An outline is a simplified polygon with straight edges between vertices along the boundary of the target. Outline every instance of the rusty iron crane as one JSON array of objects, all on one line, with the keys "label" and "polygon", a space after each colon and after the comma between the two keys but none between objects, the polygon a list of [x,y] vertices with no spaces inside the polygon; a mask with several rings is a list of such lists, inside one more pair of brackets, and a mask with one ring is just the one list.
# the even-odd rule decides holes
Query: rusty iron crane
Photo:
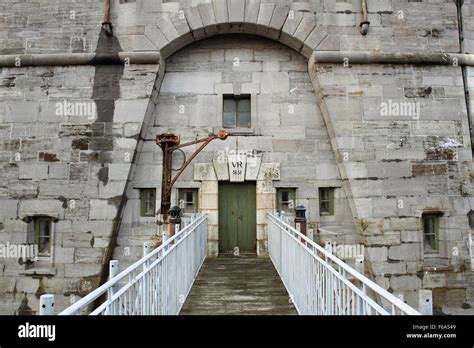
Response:
[{"label": "rusty iron crane", "polygon": [[[159,221],[163,226],[163,233],[165,237],[172,237],[174,234],[174,224],[170,226],[170,222],[169,218],[171,206],[171,191],[174,184],[179,177],[196,156],[212,141],[216,139],[224,140],[232,134],[222,129],[220,132],[198,140],[188,142],[181,144],[181,140],[179,135],[167,133],[156,135],[156,144],[162,149],[163,155],[163,164],[162,181],[161,196],[160,217]],[[186,159],[180,168],[175,170],[172,167],[172,156],[174,151],[182,151],[181,148],[198,144],[202,145],[187,159]],[[172,171],[177,171],[176,175],[172,178]]]}]

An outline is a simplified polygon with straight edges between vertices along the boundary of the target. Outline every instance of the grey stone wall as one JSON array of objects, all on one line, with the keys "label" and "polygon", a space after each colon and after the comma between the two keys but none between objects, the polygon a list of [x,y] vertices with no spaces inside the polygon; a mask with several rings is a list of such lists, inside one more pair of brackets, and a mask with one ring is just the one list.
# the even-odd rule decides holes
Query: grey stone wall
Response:
[{"label": "grey stone wall", "polygon": [[40,214],[56,217],[60,220],[54,224],[54,249],[53,262],[43,267],[27,269],[15,258],[1,259],[1,314],[17,312],[25,295],[31,308],[37,310],[37,299],[41,293],[57,293],[56,302],[59,308],[64,308],[72,300],[89,292],[99,284],[102,268],[111,244],[112,232],[137,145],[137,141],[147,110],[158,67],[144,65],[125,69],[122,82],[117,78],[117,89],[121,91],[121,95],[110,100],[115,109],[112,119],[100,121],[98,116],[105,116],[99,111],[92,120],[87,116],[57,115],[58,105],[65,103],[92,103],[94,112],[108,100],[106,94],[93,92],[99,82],[118,76],[99,67],[58,67],[3,69],[0,103],[1,117],[0,154],[1,160],[0,203],[0,243],[22,244],[27,241],[27,224],[21,219]]},{"label": "grey stone wall", "polygon": [[[58,310],[97,286],[110,253],[126,265],[141,256],[141,244],[155,235],[153,220],[137,217],[137,187],[147,185],[159,187],[161,154],[151,139],[164,129],[179,132],[187,140],[220,128],[218,100],[224,91],[248,90],[254,97],[258,137],[239,140],[239,145],[263,150],[266,163],[281,163],[280,180],[273,181],[273,187],[299,184],[299,201],[309,207],[310,222],[318,222],[317,185],[326,184],[342,187],[337,194],[340,216],[319,219],[321,225],[341,233],[342,243],[362,242],[366,247],[367,273],[396,294],[404,294],[409,304],[416,305],[416,291],[421,288],[434,289],[436,305],[472,301],[473,282],[468,244],[470,230],[466,215],[472,206],[470,173],[472,160],[461,67],[446,67],[312,64],[306,69],[313,50],[396,52],[459,52],[457,11],[454,1],[368,1],[370,28],[368,36],[359,35],[360,1],[320,0],[316,1],[228,0],[163,2],[159,0],[113,1],[111,15],[115,36],[109,39],[99,33],[103,1],[4,0],[0,5],[0,54],[156,51],[170,57],[166,66],[49,67],[2,69],[0,84],[0,242],[25,243],[27,225],[22,218],[39,213],[55,216],[54,264],[32,276],[16,259],[0,260],[0,314],[35,311],[40,293],[56,293]],[[431,208],[443,212],[443,256],[428,262],[422,253],[420,215]],[[192,166],[178,184],[200,186],[206,212],[216,215],[216,185],[207,180],[197,180]],[[93,103],[96,118],[56,115],[57,105],[66,102]],[[408,103],[419,105],[419,114],[403,116],[381,114],[382,103]],[[463,7],[464,51],[472,53],[472,3],[466,0]],[[243,33],[275,39],[287,47],[261,39],[225,41],[225,35],[199,43],[176,53],[179,49],[204,38],[227,33]],[[264,210],[272,208],[274,192],[262,187],[258,237],[265,241]],[[198,158],[200,164],[208,164],[219,147],[216,142]],[[472,69],[466,67],[467,87],[472,90]],[[217,220],[213,219],[209,238],[215,241]],[[295,105],[297,118],[288,113],[289,105]],[[183,77],[201,86],[178,83]],[[237,146],[235,138],[227,140],[229,148]],[[240,67],[233,67],[235,55],[240,57]],[[175,112],[183,104],[186,113]],[[122,221],[120,232],[115,228]]]},{"label": "grey stone wall", "polygon": [[[333,0],[285,1],[237,0],[215,0],[163,2],[159,0],[144,0],[126,1],[112,0],[111,20],[124,51],[137,51],[163,49],[169,53],[197,39],[227,31],[255,33],[279,40],[298,50],[303,49],[307,57],[317,45],[321,50],[376,51],[390,52],[427,50],[441,52],[458,52],[459,48],[456,7],[454,1],[448,0],[413,2],[408,1],[368,0],[370,35],[365,37],[359,34],[359,25],[361,18],[360,0],[337,1]],[[1,19],[0,54],[75,52],[93,52],[96,47],[102,14],[102,1],[97,0],[62,2],[47,0],[4,0],[0,6]],[[469,11],[470,2],[464,7]]]},{"label": "grey stone wall", "polygon": [[[467,214],[470,209],[470,198],[471,192],[470,173],[472,159],[463,88],[461,67],[415,67],[319,65],[310,63],[311,75],[319,96],[325,95],[318,101],[333,139],[334,150],[338,155],[340,169],[345,182],[358,229],[365,246],[369,270],[380,284],[396,293],[402,293],[411,304],[416,303],[416,290],[422,286],[429,288],[443,288],[445,284],[424,281],[432,275],[441,272],[441,277],[450,277],[449,271],[464,272],[469,276],[469,228]],[[420,230],[422,212],[437,211],[444,213],[440,236],[444,248],[437,259],[429,259],[424,255]],[[414,113],[401,113],[404,103],[412,103]],[[400,112],[395,112],[391,105],[400,105]],[[458,300],[466,300],[466,290]],[[394,112],[385,112],[385,107]]]}]

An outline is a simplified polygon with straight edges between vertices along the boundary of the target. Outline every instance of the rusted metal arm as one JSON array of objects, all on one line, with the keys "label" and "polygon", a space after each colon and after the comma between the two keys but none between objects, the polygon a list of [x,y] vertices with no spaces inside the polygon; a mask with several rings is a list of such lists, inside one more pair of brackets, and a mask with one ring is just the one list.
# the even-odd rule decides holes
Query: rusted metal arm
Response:
[{"label": "rusted metal arm", "polygon": [[203,143],[186,161],[171,181],[169,187],[170,191],[174,184],[182,173],[183,173],[186,168],[197,155],[213,140],[218,139],[225,140],[228,136],[233,135],[226,131],[220,131],[219,133],[210,136],[206,138],[201,139],[174,146],[174,147],[170,148],[171,152],[177,149],[201,143]]},{"label": "rusted metal arm", "polygon": [[110,0],[104,0],[104,12],[102,22],[102,27],[105,31],[108,36],[111,36],[112,34],[112,24],[110,21]]},{"label": "rusted metal arm", "polygon": [[368,32],[370,23],[368,20],[368,11],[367,2],[366,0],[362,0],[361,3],[362,20],[360,24],[360,33],[365,36]]}]

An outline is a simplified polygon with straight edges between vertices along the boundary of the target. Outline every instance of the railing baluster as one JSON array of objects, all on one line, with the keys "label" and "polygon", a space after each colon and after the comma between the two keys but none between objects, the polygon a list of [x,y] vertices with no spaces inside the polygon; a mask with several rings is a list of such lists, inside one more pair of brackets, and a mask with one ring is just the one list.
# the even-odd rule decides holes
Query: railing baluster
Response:
[{"label": "railing baluster", "polygon": [[[419,315],[417,311],[407,305],[363,275],[363,261],[358,268],[361,272],[349,266],[344,262],[299,232],[287,223],[286,218],[278,214],[267,214],[268,245],[269,255],[285,285],[289,294],[293,297],[295,307],[300,314],[332,315],[330,314],[343,315],[357,314],[362,315],[381,314],[385,315],[394,314],[398,311],[402,314]],[[387,302],[392,306],[387,310],[379,302],[379,298],[383,299],[382,304]],[[362,289],[355,285],[362,284]]]},{"label": "railing baluster", "polygon": [[[94,314],[125,315],[159,314],[168,315],[176,315],[181,308],[180,298],[187,295],[192,286],[207,253],[207,216],[199,215],[185,227],[178,230],[174,236],[152,251],[149,243],[145,244],[142,258],[120,273],[115,274],[111,271],[111,278],[104,284],[59,314],[64,315],[77,315],[85,311],[94,301],[102,296],[107,294],[107,300],[91,313]],[[119,289],[119,283],[124,285]]]}]

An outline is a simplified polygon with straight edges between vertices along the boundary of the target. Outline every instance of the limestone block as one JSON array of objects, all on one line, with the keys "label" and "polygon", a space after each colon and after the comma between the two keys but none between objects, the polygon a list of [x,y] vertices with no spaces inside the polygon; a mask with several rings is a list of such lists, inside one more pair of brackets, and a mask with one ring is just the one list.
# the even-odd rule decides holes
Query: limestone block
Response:
[{"label": "limestone block", "polygon": [[432,122],[434,121],[428,122],[418,121],[411,123],[411,130],[413,135],[420,136],[450,136],[455,137],[456,133],[454,122],[450,121],[444,122],[443,121],[437,122]]},{"label": "limestone block", "polygon": [[390,179],[384,180],[383,187],[384,185],[384,193],[388,195],[411,196],[421,196],[426,195],[427,189],[426,189],[428,182],[420,177],[415,179]]},{"label": "limestone block", "polygon": [[240,62],[245,61],[253,61],[254,59],[254,50],[252,49],[226,49],[225,52],[225,61],[227,61],[234,62],[237,58]]},{"label": "limestone block", "polygon": [[280,71],[280,62],[264,61],[262,64],[262,70],[266,72],[276,72]]},{"label": "limestone block", "polygon": [[216,181],[202,181],[200,192],[205,193],[214,194],[218,194],[218,182]]},{"label": "limestone block", "polygon": [[166,39],[170,42],[178,38],[180,35],[169,18],[163,17],[158,19],[157,23],[158,27],[163,34],[165,35]]},{"label": "limestone block", "polygon": [[390,0],[368,0],[367,3],[369,11],[369,12],[373,13],[382,12],[386,12],[391,13],[393,10],[392,5]]},{"label": "limestone block", "polygon": [[16,278],[14,277],[8,277],[2,276],[2,282],[0,282],[0,292],[3,294],[7,293],[14,292],[16,282]]},{"label": "limestone block", "polygon": [[92,247],[94,243],[94,235],[89,231],[88,232],[84,232],[62,233],[61,236],[61,244],[62,248],[69,248],[88,247]]},{"label": "limestone block", "polygon": [[367,246],[379,246],[383,245],[387,246],[392,245],[398,245],[401,243],[400,236],[400,232],[388,232],[381,235],[372,236],[368,236],[364,237],[364,244]]},{"label": "limestone block", "polygon": [[117,206],[105,200],[92,199],[90,202],[90,220],[112,220],[116,218],[117,212]]},{"label": "limestone block", "polygon": [[280,163],[262,163],[260,167],[259,173],[257,179],[257,180],[261,181],[270,182],[270,185],[272,180],[279,180],[281,179],[280,174]]},{"label": "limestone block", "polygon": [[367,172],[366,163],[362,162],[344,162],[344,166],[346,171],[347,177],[352,179],[363,178],[367,178]]},{"label": "limestone block", "polygon": [[229,18],[229,22],[243,22],[244,20],[245,8],[245,1],[239,0],[227,0]]},{"label": "limestone block", "polygon": [[262,160],[262,155],[247,155],[247,163],[245,176],[245,180],[249,181],[253,181],[257,180],[258,175],[260,168]]},{"label": "limestone block", "polygon": [[194,31],[203,27],[203,23],[199,13],[198,7],[191,7],[184,10],[188,23],[192,31],[193,30]]},{"label": "limestone block", "polygon": [[109,198],[118,196],[124,194],[124,192],[126,181],[111,181],[113,182],[108,182],[104,187],[103,183],[99,183],[99,198]]},{"label": "limestone block", "polygon": [[227,0],[213,0],[212,2],[215,18],[217,24],[227,23],[228,21],[228,11]]},{"label": "limestone block", "polygon": [[424,266],[422,261],[408,261],[407,264],[407,273],[412,274],[414,274],[419,272],[423,269],[423,265]]},{"label": "limestone block", "polygon": [[261,0],[246,0],[245,13],[245,22],[249,23],[249,22],[253,23],[257,23],[257,19]]},{"label": "limestone block", "polygon": [[229,174],[228,165],[227,160],[228,162],[227,156],[219,156],[213,158],[213,164],[214,168],[217,178],[217,180],[221,181],[225,181],[229,180]]},{"label": "limestone block", "polygon": [[54,251],[54,259],[55,263],[62,263],[69,264],[74,262],[74,248],[56,247]]},{"label": "limestone block", "polygon": [[206,27],[206,31],[207,33],[212,32],[217,32],[216,21],[214,14],[213,8],[211,3],[203,3],[198,5],[198,9],[204,26]]},{"label": "limestone block", "polygon": [[68,165],[64,163],[54,163],[48,165],[48,179],[67,179],[69,174],[68,171]]},{"label": "limestone block", "polygon": [[218,226],[218,210],[201,210],[202,215],[203,214],[206,214],[208,217],[208,224]]},{"label": "limestone block", "polygon": [[74,254],[74,262],[77,263],[84,263],[101,264],[104,250],[100,248],[94,248],[88,247],[90,248],[76,248]]},{"label": "limestone block", "polygon": [[99,236],[100,237],[107,237],[109,236],[113,226],[113,222],[111,221],[73,221],[72,226],[72,230],[76,232],[91,232],[95,237]]},{"label": "limestone block", "polygon": [[178,73],[168,72],[164,77],[160,92],[163,93],[186,93],[209,94],[214,94],[214,87],[216,83],[221,83],[221,73],[217,72],[196,72]]},{"label": "limestone block", "polygon": [[26,101],[9,101],[5,109],[5,120],[10,122],[23,123],[28,123],[35,122],[39,114],[40,104],[34,101]]},{"label": "limestone block", "polygon": [[189,33],[190,29],[188,24],[185,18],[182,17],[181,13],[177,12],[170,14],[170,20],[171,20],[179,35],[182,36]]},{"label": "limestone block", "polygon": [[269,24],[270,27],[276,29],[276,30],[280,30],[283,26],[288,15],[289,9],[288,7],[279,7],[277,6],[273,12],[273,14],[271,20]]},{"label": "limestone block", "polygon": [[270,23],[275,6],[275,4],[269,3],[263,3],[260,5],[260,9],[258,15],[257,24],[261,25],[262,26],[268,26]]},{"label": "limestone block", "polygon": [[62,203],[58,200],[44,200],[23,200],[19,202],[18,217],[22,219],[27,216],[40,215],[45,215],[54,217],[58,218],[62,217],[63,212]]},{"label": "limestone block", "polygon": [[406,271],[407,267],[406,262],[371,262],[371,264],[372,270],[375,275],[396,274],[406,274]]},{"label": "limestone block", "polygon": [[160,48],[156,47],[149,38],[145,35],[134,35],[133,38],[133,51],[137,52],[142,51],[154,51]]},{"label": "limestone block", "polygon": [[273,210],[274,208],[274,194],[272,193],[258,193],[257,195],[256,202],[257,210],[262,209],[266,209]]},{"label": "limestone block", "polygon": [[201,195],[200,208],[204,210],[217,210],[218,208],[218,195],[216,194],[212,194],[202,193]]},{"label": "limestone block", "polygon": [[418,277],[413,275],[414,276],[395,276],[390,278],[390,287],[395,291],[402,291],[417,290],[421,288],[421,281]]},{"label": "limestone block", "polygon": [[212,164],[204,163],[195,163],[194,166],[194,180],[202,181],[217,180],[216,174],[214,170],[214,166]]},{"label": "limestone block", "polygon": [[302,42],[305,42],[310,33],[312,32],[316,25],[316,22],[314,18],[306,17],[301,20],[301,21],[293,35],[294,37]]},{"label": "limestone block", "polygon": [[[214,90],[216,94],[234,94],[234,88],[232,83],[216,83],[215,86],[215,90]],[[242,92],[240,93],[246,93],[244,92],[240,91]]]},{"label": "limestone block", "polygon": [[40,279],[38,278],[26,277],[18,277],[16,283],[15,287],[17,292],[22,293],[24,292],[29,293],[34,293],[38,290],[40,283],[39,284]]},{"label": "limestone block", "polygon": [[241,88],[241,94],[259,94],[260,92],[260,84],[256,83],[242,83]]},{"label": "limestone block", "polygon": [[131,166],[131,164],[114,163],[110,163],[108,167],[109,168],[108,175],[108,180],[111,181],[123,181],[127,180]]},{"label": "limestone block", "polygon": [[290,88],[289,81],[289,77],[287,73],[283,72],[253,72],[252,75],[252,82],[260,84],[261,89],[261,93],[288,93]]},{"label": "limestone block", "polygon": [[97,248],[106,248],[109,246],[110,240],[111,239],[107,238],[94,237],[94,247]]},{"label": "limestone block", "polygon": [[446,287],[447,285],[446,278],[446,274],[444,273],[425,273],[423,277],[422,284],[423,289],[442,288]]},{"label": "limestone block", "polygon": [[387,247],[368,247],[366,248],[365,249],[368,257],[368,261],[375,262],[387,261],[388,251]]},{"label": "limestone block", "polygon": [[393,162],[382,162],[369,161],[367,164],[367,172],[369,177],[385,178],[389,177],[391,178],[410,177],[412,173],[411,165],[411,161]]},{"label": "limestone block", "polygon": [[65,275],[66,277],[77,278],[81,278],[94,276],[98,276],[100,273],[101,269],[101,265],[99,264],[93,264],[85,263],[83,264],[65,264]]},{"label": "limestone block", "polygon": [[207,256],[210,257],[217,257],[218,255],[218,241],[214,240],[208,240],[208,247]]},{"label": "limestone block", "polygon": [[218,230],[218,226],[214,225],[209,225],[208,228],[208,239],[211,240],[218,240],[219,236]]},{"label": "limestone block", "polygon": [[6,219],[17,219],[18,200],[10,199],[1,199],[0,202],[0,214],[1,220]]},{"label": "limestone block", "polygon": [[339,36],[335,35],[327,35],[321,42],[317,47],[318,50],[325,51],[339,51],[341,50],[341,46],[340,42],[341,38]]},{"label": "limestone block", "polygon": [[420,224],[420,219],[415,217],[408,217],[404,218],[390,218],[389,221],[389,228],[393,230],[402,230],[400,231],[409,230],[416,230],[418,231],[421,225]]},{"label": "limestone block", "polygon": [[422,259],[423,255],[421,243],[406,243],[396,246],[391,246],[389,249],[389,259],[394,260],[416,261]]},{"label": "limestone block", "polygon": [[293,35],[300,23],[303,18],[303,13],[299,11],[294,11],[293,9],[293,14],[291,18],[288,16],[283,26],[282,31],[282,35],[286,34],[287,39],[291,40],[291,36]]},{"label": "limestone block", "polygon": [[47,179],[48,175],[48,164],[44,163],[26,163],[23,162],[19,163],[19,179],[27,179],[40,180]]},{"label": "limestone block", "polygon": [[266,223],[264,224],[257,224],[256,235],[257,240],[263,241],[264,240],[267,238],[267,225]]},{"label": "limestone block", "polygon": [[373,200],[373,217],[378,218],[384,218],[394,216],[398,215],[397,214],[398,206],[398,200],[394,199],[389,199],[382,197],[374,197]]},{"label": "limestone block", "polygon": [[401,242],[410,243],[421,243],[422,241],[422,232],[418,230],[411,230],[413,231],[407,230],[402,230],[401,233]]},{"label": "limestone block", "polygon": [[320,163],[316,163],[316,168],[317,178],[320,180],[335,180],[340,178],[339,173],[338,166],[332,163],[318,162]]},{"label": "limestone block", "polygon": [[319,26],[315,27],[313,31],[312,31],[304,42],[304,46],[302,52],[302,54],[306,56],[306,57],[310,57],[313,52],[319,45],[327,35],[327,27],[323,26]]},{"label": "limestone block", "polygon": [[[267,223],[267,215],[268,213],[272,213],[274,211],[271,209],[257,209],[257,215],[256,221],[257,219],[257,225],[266,225]],[[258,237],[257,235],[257,239],[259,239]]]}]

